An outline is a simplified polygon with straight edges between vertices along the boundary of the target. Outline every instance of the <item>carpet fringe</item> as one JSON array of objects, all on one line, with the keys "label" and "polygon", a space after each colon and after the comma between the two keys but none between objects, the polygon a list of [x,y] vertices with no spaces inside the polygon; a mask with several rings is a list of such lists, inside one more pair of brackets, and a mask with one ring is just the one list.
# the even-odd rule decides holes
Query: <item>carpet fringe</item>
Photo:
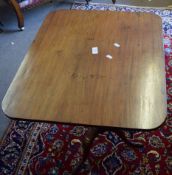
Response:
[{"label": "carpet fringe", "polygon": [[[111,6],[115,5],[113,6],[119,7],[123,7],[138,8],[152,9],[156,9],[159,10],[157,9],[162,10],[172,10],[172,5],[165,7],[155,7],[151,6],[153,7],[143,6],[139,6],[127,5],[117,4],[103,3],[97,3],[89,2],[89,4],[96,5],[106,5],[110,6],[109,5]],[[85,2],[81,2],[77,1],[74,0],[73,5],[78,4],[87,4]]]}]

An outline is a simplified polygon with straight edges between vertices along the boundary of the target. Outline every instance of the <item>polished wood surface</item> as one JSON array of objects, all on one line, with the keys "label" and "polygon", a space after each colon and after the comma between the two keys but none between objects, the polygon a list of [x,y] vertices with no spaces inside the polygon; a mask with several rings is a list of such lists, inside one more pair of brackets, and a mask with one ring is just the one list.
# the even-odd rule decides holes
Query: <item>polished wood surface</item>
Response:
[{"label": "polished wood surface", "polygon": [[[67,11],[63,10],[55,12],[49,14],[46,18],[24,59],[2,102],[2,108],[5,114],[13,118],[52,121],[72,123],[130,128],[149,129],[157,127],[165,120],[166,114],[166,95],[165,72],[162,38],[162,23],[161,18],[155,15],[143,13],[112,12],[110,11]],[[99,52],[96,56],[91,53],[92,47],[98,47]],[[106,58],[107,53],[111,55],[112,59]],[[115,47],[114,43],[120,44],[120,47]]]}]

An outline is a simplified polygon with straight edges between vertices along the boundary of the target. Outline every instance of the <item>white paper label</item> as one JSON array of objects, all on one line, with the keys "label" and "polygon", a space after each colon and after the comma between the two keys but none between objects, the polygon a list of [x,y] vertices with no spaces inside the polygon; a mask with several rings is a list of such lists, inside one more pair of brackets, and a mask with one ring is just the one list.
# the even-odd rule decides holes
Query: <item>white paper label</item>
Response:
[{"label": "white paper label", "polygon": [[108,54],[107,53],[106,58],[111,59],[112,59],[112,56]]},{"label": "white paper label", "polygon": [[98,54],[98,47],[92,47],[92,54]]},{"label": "white paper label", "polygon": [[114,43],[114,46],[118,48],[120,47],[120,44],[118,43]]}]

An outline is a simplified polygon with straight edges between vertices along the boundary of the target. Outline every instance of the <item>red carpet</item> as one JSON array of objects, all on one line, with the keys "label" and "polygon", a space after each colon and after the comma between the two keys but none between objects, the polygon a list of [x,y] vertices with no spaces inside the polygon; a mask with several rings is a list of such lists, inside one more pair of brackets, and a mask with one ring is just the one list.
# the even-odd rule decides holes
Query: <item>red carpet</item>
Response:
[{"label": "red carpet", "polygon": [[[6,174],[10,175],[14,174],[43,175],[67,175],[72,174],[109,175],[172,175],[172,10],[121,7],[119,6],[109,5],[91,4],[88,6],[81,4],[77,4],[72,8],[77,9],[90,10],[94,9],[99,10],[106,10],[129,11],[133,12],[137,11],[157,14],[162,17],[163,25],[164,46],[165,58],[166,67],[167,89],[168,115],[166,121],[157,129],[149,131],[120,130],[120,131],[124,133],[128,141],[134,145],[129,144],[119,137],[119,130],[115,129],[107,129],[96,135],[92,142],[91,142],[95,128],[73,125],[65,125],[54,123],[43,123],[23,121],[12,121],[0,147],[0,174],[2,175]],[[143,146],[136,146],[139,144]]]}]

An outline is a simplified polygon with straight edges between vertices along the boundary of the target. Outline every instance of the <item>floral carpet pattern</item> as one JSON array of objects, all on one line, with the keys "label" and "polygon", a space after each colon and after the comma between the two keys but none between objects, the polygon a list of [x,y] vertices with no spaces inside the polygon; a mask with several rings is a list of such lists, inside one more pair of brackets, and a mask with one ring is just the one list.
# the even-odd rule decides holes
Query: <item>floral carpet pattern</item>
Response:
[{"label": "floral carpet pattern", "polygon": [[[131,12],[141,12],[152,13],[158,15],[162,18],[163,26],[163,39],[165,55],[165,59],[166,69],[167,95],[168,111],[168,115],[164,123],[158,128],[150,131],[132,130],[121,130],[129,142],[131,142],[133,145],[128,144],[116,133],[117,129],[108,129],[98,133],[93,140],[89,140],[92,127],[88,127],[76,125],[66,125],[54,123],[47,123],[23,121],[12,121],[1,144],[0,151],[0,175],[11,175],[15,174],[20,175],[24,174],[31,175],[70,175],[68,174],[91,175],[172,175],[172,10],[145,8],[128,7],[102,4],[91,4],[87,5],[77,3],[73,5],[73,9],[90,10],[105,10]],[[143,146],[134,146],[135,143]]]}]

